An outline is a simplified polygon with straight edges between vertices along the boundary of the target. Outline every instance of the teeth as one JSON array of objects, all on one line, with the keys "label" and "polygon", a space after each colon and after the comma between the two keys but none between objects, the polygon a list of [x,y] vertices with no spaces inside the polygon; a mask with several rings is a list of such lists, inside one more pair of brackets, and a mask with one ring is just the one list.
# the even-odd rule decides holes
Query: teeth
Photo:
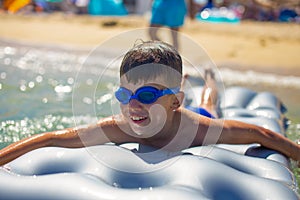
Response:
[{"label": "teeth", "polygon": [[137,121],[141,120],[146,119],[146,117],[132,116],[130,118],[135,121]]}]

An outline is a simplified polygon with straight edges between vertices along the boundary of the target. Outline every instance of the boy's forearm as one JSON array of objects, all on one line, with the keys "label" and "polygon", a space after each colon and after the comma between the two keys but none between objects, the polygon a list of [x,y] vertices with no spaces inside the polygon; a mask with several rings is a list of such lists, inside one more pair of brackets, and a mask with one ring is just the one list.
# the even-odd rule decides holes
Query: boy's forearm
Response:
[{"label": "boy's forearm", "polygon": [[300,159],[300,146],[282,135],[274,132],[268,129],[250,124],[240,122],[232,121],[228,121],[226,125],[224,125],[224,137],[221,137],[221,142],[224,143],[246,144],[253,143],[258,143],[265,147],[278,151],[283,154],[294,160],[299,161]]},{"label": "boy's forearm", "polygon": [[24,154],[32,150],[43,147],[50,146],[51,146],[53,141],[51,133],[45,133],[43,134],[35,135],[31,137],[21,140],[6,147],[0,150],[0,166],[1,166],[7,163]]},{"label": "boy's forearm", "polygon": [[282,135],[269,130],[261,127],[259,127],[257,137],[261,137],[256,140],[264,146],[271,149],[278,151],[282,153],[288,157],[296,161],[300,161],[300,146],[296,143],[290,140],[284,136]]},{"label": "boy's forearm", "polygon": [[5,164],[11,161],[28,152],[39,148],[52,146],[63,147],[82,147],[83,145],[77,133],[77,129],[67,129],[65,130],[50,132],[34,135],[28,138],[26,138],[10,145],[0,150],[0,166]]}]

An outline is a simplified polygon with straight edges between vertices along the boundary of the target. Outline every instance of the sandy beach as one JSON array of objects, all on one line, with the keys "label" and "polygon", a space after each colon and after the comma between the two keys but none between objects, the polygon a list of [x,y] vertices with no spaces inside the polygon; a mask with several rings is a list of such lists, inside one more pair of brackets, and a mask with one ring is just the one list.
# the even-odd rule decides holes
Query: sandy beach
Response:
[{"label": "sandy beach", "polygon": [[[239,24],[213,24],[187,19],[185,25],[182,29],[181,32],[203,47],[212,60],[220,67],[224,66],[237,70],[255,70],[261,72],[268,72],[278,74],[300,76],[300,24],[294,24],[245,21]],[[65,45],[71,47],[77,47],[92,48],[104,41],[120,33],[140,28],[147,28],[148,24],[149,16],[106,17],[96,17],[58,14],[44,15],[9,15],[1,13],[0,16],[0,39],[17,42],[23,42],[31,44]]]}]

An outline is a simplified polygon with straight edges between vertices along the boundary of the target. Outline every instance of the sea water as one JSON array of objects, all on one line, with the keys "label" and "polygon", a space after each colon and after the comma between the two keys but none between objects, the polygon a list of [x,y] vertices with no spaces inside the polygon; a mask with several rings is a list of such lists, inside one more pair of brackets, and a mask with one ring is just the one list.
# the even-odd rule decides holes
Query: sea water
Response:
[{"label": "sea water", "polygon": [[[0,40],[0,149],[11,143],[34,134],[77,126],[77,125],[94,123],[99,119],[118,112],[118,108],[113,104],[114,100],[113,91],[118,86],[118,59],[116,59],[115,51],[106,49],[95,54],[91,54],[90,50],[80,49],[72,49],[63,47],[30,45]],[[257,91],[270,91],[280,98],[287,108],[288,112],[286,114],[289,119],[289,128],[287,132],[288,137],[293,140],[300,138],[300,106],[298,105],[300,101],[300,77],[290,76],[283,76],[272,74],[266,74],[252,71],[242,72],[232,70],[224,68],[219,68],[220,72],[225,85],[226,86],[238,85],[251,88]]]}]

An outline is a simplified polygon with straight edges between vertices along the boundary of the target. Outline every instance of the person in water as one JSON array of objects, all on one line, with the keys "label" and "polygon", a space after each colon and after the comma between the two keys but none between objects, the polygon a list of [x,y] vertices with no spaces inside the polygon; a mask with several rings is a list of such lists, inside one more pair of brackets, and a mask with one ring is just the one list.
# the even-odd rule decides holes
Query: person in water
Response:
[{"label": "person in water", "polygon": [[[184,93],[181,89],[182,75],[182,58],[174,47],[166,43],[159,41],[147,41],[136,45],[126,53],[120,66],[120,88],[114,93],[117,99],[120,103],[121,113],[102,119],[95,124],[84,127],[77,127],[34,135],[28,138],[23,139],[0,150],[0,165],[3,165],[28,152],[38,148],[51,146],[73,148],[104,144],[110,142],[118,144],[130,142],[134,142],[160,149],[171,151],[179,151],[189,147],[220,143],[231,144],[240,144],[259,143],[265,147],[276,150],[296,161],[300,161],[300,146],[283,136],[265,128],[258,126],[238,121],[219,119],[199,114],[184,108],[182,104],[184,97]],[[208,71],[205,76],[209,80],[207,86],[204,90],[201,106],[209,113],[214,113],[216,99],[213,74]]]}]

